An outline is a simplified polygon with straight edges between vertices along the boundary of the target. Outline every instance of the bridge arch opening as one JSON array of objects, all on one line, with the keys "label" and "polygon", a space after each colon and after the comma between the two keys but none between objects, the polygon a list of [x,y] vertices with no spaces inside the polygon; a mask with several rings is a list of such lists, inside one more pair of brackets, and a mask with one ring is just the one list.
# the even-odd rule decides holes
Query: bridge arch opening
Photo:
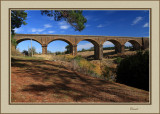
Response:
[{"label": "bridge arch opening", "polygon": [[83,39],[85,40],[81,40],[81,41],[77,43],[77,51],[78,51],[77,55],[79,55],[89,60],[95,59],[99,59],[98,54],[99,56],[99,51],[98,53],[99,49],[99,45],[96,41],[89,39]]},{"label": "bridge arch opening", "polygon": [[131,51],[140,50],[141,49],[141,45],[136,41],[134,40],[130,40],[128,41],[124,44],[125,48],[125,51]]},{"label": "bridge arch opening", "polygon": [[25,41],[31,40],[32,39],[32,41],[34,41],[40,44],[41,45],[42,45],[39,41],[34,39],[30,38],[24,38],[20,39],[16,41],[17,45],[22,42]]},{"label": "bridge arch opening", "polygon": [[122,52],[121,51],[121,45],[118,41],[114,40],[108,40],[104,42],[103,45],[103,57],[105,57],[109,55],[113,55],[114,54]]},{"label": "bridge arch opening", "polygon": [[103,56],[104,58],[109,55],[115,54],[115,43],[114,45],[111,41],[107,41],[103,43]]},{"label": "bridge arch opening", "polygon": [[61,55],[68,54],[72,54],[72,48],[73,46],[69,41],[61,39],[56,39],[51,41],[50,41],[47,46],[47,54]]},{"label": "bridge arch opening", "polygon": [[[18,40],[17,43],[16,49],[17,49],[24,54],[27,55],[32,52],[30,52],[31,50],[31,39],[30,38],[26,38],[22,40]],[[41,54],[42,52],[42,47],[41,43],[40,43],[37,41],[33,39],[32,40],[32,46],[33,54]]]}]

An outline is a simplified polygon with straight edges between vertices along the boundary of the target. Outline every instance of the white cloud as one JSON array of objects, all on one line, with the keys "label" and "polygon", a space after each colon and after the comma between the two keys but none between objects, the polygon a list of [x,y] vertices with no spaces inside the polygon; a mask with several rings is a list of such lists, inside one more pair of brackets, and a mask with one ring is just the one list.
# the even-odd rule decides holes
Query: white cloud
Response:
[{"label": "white cloud", "polygon": [[51,28],[53,26],[49,24],[45,24],[44,27],[45,28]]},{"label": "white cloud", "polygon": [[67,25],[61,25],[60,28],[63,29],[68,29],[70,27]]},{"label": "white cloud", "polygon": [[106,42],[104,42],[103,46],[109,46],[107,45],[111,46],[109,45],[114,45],[114,44],[108,41]]},{"label": "white cloud", "polygon": [[15,33],[23,32],[22,31],[24,30],[21,28],[16,28],[14,29]]},{"label": "white cloud", "polygon": [[18,28],[15,28],[14,31],[17,32],[18,30]]},{"label": "white cloud", "polygon": [[92,47],[93,47],[95,46],[91,43],[87,43],[85,44],[81,45],[83,44],[77,46],[77,49],[80,50],[84,48],[84,49],[88,49]]},{"label": "white cloud", "polygon": [[142,26],[145,27],[149,27],[149,23],[146,23]]},{"label": "white cloud", "polygon": [[54,33],[56,31],[48,31],[48,33]]},{"label": "white cloud", "polygon": [[[85,43],[87,44],[82,44],[77,46],[78,51],[79,50],[82,50],[84,47],[84,49],[88,49],[92,47],[93,47],[95,46],[91,43]],[[114,46],[114,44],[108,41],[106,42],[104,42],[103,46]]]},{"label": "white cloud", "polygon": [[43,32],[45,29],[40,29],[32,28],[32,30],[31,31],[35,33]]},{"label": "white cloud", "polygon": [[144,17],[138,16],[140,17],[136,17],[133,21],[131,25],[134,25],[140,22],[143,18]]},{"label": "white cloud", "polygon": [[16,28],[13,30],[17,33],[19,30],[20,29]]},{"label": "white cloud", "polygon": [[104,27],[104,25],[100,24],[96,27],[100,28]]},{"label": "white cloud", "polygon": [[68,22],[63,21],[61,22],[59,22],[60,29],[68,29],[70,26],[66,23]]},{"label": "white cloud", "polygon": [[125,46],[132,46],[132,44],[128,42],[127,43],[126,41]]},{"label": "white cloud", "polygon": [[61,52],[68,50],[64,47],[62,47],[61,50]]}]

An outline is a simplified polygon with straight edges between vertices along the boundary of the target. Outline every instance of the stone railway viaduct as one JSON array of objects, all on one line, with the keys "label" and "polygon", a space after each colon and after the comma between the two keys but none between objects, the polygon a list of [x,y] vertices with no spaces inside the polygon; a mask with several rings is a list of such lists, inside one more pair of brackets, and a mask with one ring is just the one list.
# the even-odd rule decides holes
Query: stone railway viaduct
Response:
[{"label": "stone railway viaduct", "polygon": [[32,40],[36,41],[41,44],[42,48],[42,54],[47,54],[47,45],[51,42],[57,40],[61,40],[66,42],[70,45],[71,49],[72,56],[77,54],[77,44],[81,41],[85,40],[91,42],[94,46],[94,55],[95,59],[102,59],[103,57],[103,46],[104,42],[108,41],[112,42],[115,46],[115,52],[118,53],[124,53],[125,49],[124,46],[126,42],[130,42],[133,46],[134,49],[136,50],[149,48],[149,38],[147,37],[128,37],[110,36],[101,36],[83,35],[58,35],[40,34],[16,34],[14,37],[14,39],[16,39],[17,44],[25,40]]}]

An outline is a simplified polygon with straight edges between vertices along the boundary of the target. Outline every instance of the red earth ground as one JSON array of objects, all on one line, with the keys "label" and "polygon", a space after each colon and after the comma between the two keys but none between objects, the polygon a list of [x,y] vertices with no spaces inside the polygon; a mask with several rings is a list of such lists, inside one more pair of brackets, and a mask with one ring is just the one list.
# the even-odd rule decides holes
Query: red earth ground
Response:
[{"label": "red earth ground", "polygon": [[106,103],[113,102],[120,103],[124,102],[127,103],[132,102],[145,103],[149,103],[149,93],[150,92],[139,89],[127,86],[122,84],[111,82],[105,81],[101,79],[85,75],[72,70],[67,65],[63,64],[60,65],[60,62],[55,61],[39,60],[33,60],[16,58],[12,58],[11,63],[11,103],[19,103],[23,102],[30,103],[73,103],[94,103],[92,102],[99,103]]}]

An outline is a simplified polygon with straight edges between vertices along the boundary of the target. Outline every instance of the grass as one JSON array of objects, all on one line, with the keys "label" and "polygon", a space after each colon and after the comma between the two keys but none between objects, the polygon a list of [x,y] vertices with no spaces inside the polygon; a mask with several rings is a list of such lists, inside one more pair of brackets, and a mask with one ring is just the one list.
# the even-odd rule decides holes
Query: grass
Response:
[{"label": "grass", "polygon": [[21,59],[30,60],[44,60],[44,58],[42,57],[36,57],[32,56],[34,57],[28,56],[12,56],[12,57]]},{"label": "grass", "polygon": [[[85,75],[93,76],[93,77],[101,78],[101,79],[105,79],[104,76],[102,76],[104,73],[103,70],[105,67],[103,65],[101,66],[101,63],[100,62],[92,62],[92,61],[89,61],[82,57],[81,56],[73,56],[73,55],[69,55],[69,54],[68,55],[56,55],[56,56],[55,55],[39,55],[37,56],[36,55],[32,57],[29,56],[13,56],[14,58],[17,58],[17,59],[23,59],[23,60],[39,60],[42,61],[42,60],[49,60],[49,61],[62,61],[58,64],[59,67],[64,66],[64,62],[70,64],[70,67],[68,68],[72,69],[75,71],[85,74]],[[27,63],[28,65],[32,63]],[[22,68],[23,70],[27,68]],[[46,80],[49,80],[46,78]],[[62,62],[63,60],[64,62]],[[18,61],[17,61],[18,62]],[[38,64],[39,65],[39,64]],[[59,69],[58,69],[59,70]]]}]

